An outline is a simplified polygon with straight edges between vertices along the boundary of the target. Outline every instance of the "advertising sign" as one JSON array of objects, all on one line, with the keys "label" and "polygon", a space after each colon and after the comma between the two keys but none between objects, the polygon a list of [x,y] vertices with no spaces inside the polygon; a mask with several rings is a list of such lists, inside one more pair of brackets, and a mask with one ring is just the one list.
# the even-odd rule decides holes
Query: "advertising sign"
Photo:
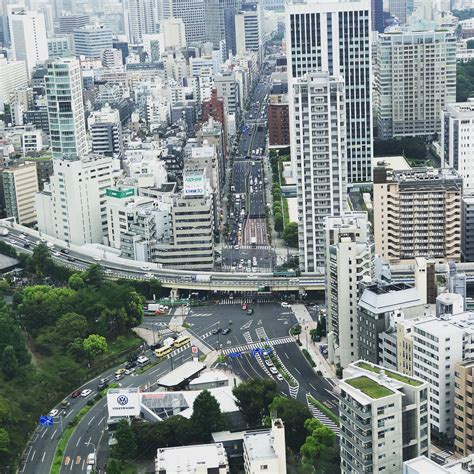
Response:
[{"label": "advertising sign", "polygon": [[126,416],[134,417],[140,415],[141,395],[138,388],[121,388],[119,389],[109,389],[107,395],[107,399],[108,413],[109,417]]}]

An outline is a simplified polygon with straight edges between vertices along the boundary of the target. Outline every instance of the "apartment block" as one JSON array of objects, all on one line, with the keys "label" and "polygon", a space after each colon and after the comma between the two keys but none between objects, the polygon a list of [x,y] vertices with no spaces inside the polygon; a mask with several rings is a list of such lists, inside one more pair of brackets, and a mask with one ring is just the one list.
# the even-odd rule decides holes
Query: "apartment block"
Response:
[{"label": "apartment block", "polygon": [[383,472],[389,474],[400,474],[403,461],[422,455],[428,455],[430,438],[428,395],[428,384],[417,378],[404,375],[398,372],[387,370],[380,366],[359,360],[350,364],[343,372],[343,379],[340,383],[339,409],[341,425],[341,470],[342,474]]},{"label": "apartment block", "polygon": [[368,281],[372,278],[373,256],[373,244],[370,243],[367,231],[367,214],[363,212],[355,212],[345,214],[339,217],[326,217],[326,272],[327,282],[326,291],[328,347],[329,361],[344,368],[351,362],[358,359],[357,312],[356,308],[359,295],[359,284],[364,280]]},{"label": "apartment block", "polygon": [[441,133],[441,112],[447,104],[456,100],[456,36],[453,30],[444,29],[437,31],[397,31],[379,34],[376,45],[375,89],[377,108],[376,112],[379,138],[386,139],[395,137],[432,135]]},{"label": "apartment block", "polygon": [[463,196],[462,201],[462,260],[466,262],[474,262],[474,195],[469,195],[467,196]]},{"label": "apartment block", "polygon": [[474,452],[474,434],[473,430],[474,410],[474,359],[457,362],[454,367],[454,447],[456,454],[467,456]]},{"label": "apartment block", "polygon": [[284,147],[290,145],[289,116],[289,111],[288,94],[272,94],[269,98],[269,102],[267,108],[268,124],[269,146],[272,147]]},{"label": "apartment block", "polygon": [[99,110],[92,112],[88,118],[88,123],[92,146],[92,152],[98,154],[109,156],[119,159],[123,157],[124,150],[123,147],[123,138],[120,114],[117,109],[113,109],[107,104]]},{"label": "apartment block", "polygon": [[112,35],[112,31],[108,28],[98,25],[87,25],[79,29],[75,29],[73,34],[74,38],[74,48],[76,56],[84,56],[87,58],[101,58],[104,50],[113,48]]},{"label": "apartment block", "polygon": [[3,112],[5,104],[10,104],[11,98],[15,91],[19,89],[26,88],[28,85],[28,73],[25,61],[9,61],[4,58],[0,58],[0,110]]},{"label": "apartment block", "polygon": [[392,170],[383,163],[374,168],[374,230],[375,252],[385,260],[391,263],[413,262],[416,257],[424,257],[441,263],[448,261],[461,261],[461,215],[462,179],[454,169],[415,168],[401,171]]}]

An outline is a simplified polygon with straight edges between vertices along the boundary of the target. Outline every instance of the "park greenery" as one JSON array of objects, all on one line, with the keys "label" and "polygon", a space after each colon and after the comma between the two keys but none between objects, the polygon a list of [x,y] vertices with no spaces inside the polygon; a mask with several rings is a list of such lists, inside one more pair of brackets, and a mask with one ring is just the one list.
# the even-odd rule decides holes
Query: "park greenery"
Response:
[{"label": "park greenery", "polygon": [[456,91],[456,98],[457,102],[463,102],[474,96],[474,60],[471,60],[465,63],[458,63],[457,66]]},{"label": "park greenery", "polygon": [[[7,472],[14,470],[29,435],[36,427],[40,415],[47,414],[52,407],[83,382],[104,369],[120,362],[142,343],[130,330],[142,322],[144,297],[137,285],[128,281],[107,281],[99,265],[93,265],[83,272],[74,272],[53,262],[47,248],[42,245],[35,248],[31,256],[17,255],[14,249],[2,243],[0,251],[19,259],[22,267],[22,284],[18,286],[18,279],[0,280],[0,293],[10,292],[12,299],[12,305],[0,300],[0,471]],[[143,286],[145,297],[151,291],[159,293],[159,282],[151,282]]]},{"label": "park greenery", "polygon": [[422,166],[426,157],[426,147],[425,140],[420,137],[403,137],[405,138],[384,140],[378,139],[374,139],[374,156],[378,157],[404,155],[408,159],[418,161]]}]

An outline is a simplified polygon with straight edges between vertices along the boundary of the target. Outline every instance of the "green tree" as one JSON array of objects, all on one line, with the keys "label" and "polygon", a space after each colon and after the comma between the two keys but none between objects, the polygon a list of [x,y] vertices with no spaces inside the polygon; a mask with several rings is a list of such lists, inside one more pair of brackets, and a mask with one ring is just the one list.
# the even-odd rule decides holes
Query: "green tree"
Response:
[{"label": "green tree", "polygon": [[0,427],[0,455],[9,453],[10,443],[10,439],[8,431],[4,428]]},{"label": "green tree", "polygon": [[134,459],[137,453],[137,446],[134,434],[132,429],[130,425],[127,420],[120,420],[118,424],[117,430],[115,432],[115,439],[118,443],[112,447],[112,455],[119,460],[122,461]]},{"label": "green tree", "polygon": [[3,350],[1,364],[2,371],[4,375],[7,380],[11,380],[13,378],[17,375],[18,365],[18,361],[13,347],[9,345],[4,348]]},{"label": "green tree", "polygon": [[291,247],[298,248],[298,224],[294,222],[290,222],[286,227],[283,233],[283,240]]},{"label": "green tree", "polygon": [[325,426],[319,421],[315,419],[308,419],[305,423],[305,430],[309,433],[300,451],[303,457],[303,463],[318,468],[318,472],[325,473],[330,473],[334,472],[334,466],[339,464],[339,455],[336,443],[336,437],[335,433]]},{"label": "green tree", "polygon": [[33,253],[29,261],[29,265],[32,271],[38,275],[42,275],[47,274],[50,269],[53,262],[51,258],[50,252],[48,248],[45,244],[41,243],[33,249]]},{"label": "green tree", "polygon": [[122,464],[119,460],[115,459],[110,459],[108,463],[107,464],[107,468],[106,470],[107,474],[122,474],[123,470]]},{"label": "green tree", "polygon": [[305,430],[305,421],[312,417],[308,409],[304,404],[297,400],[279,396],[274,398],[269,407],[269,411],[276,414],[280,418],[282,419],[285,425],[285,436],[288,446],[295,451],[299,451],[305,440],[306,435]]},{"label": "green tree", "polygon": [[102,267],[98,264],[94,264],[89,266],[89,267],[84,274],[83,280],[88,284],[96,287],[100,287],[104,281],[104,277]]},{"label": "green tree", "polygon": [[59,337],[62,341],[64,346],[66,346],[73,341],[78,338],[82,339],[86,336],[88,329],[88,323],[86,318],[82,315],[73,312],[69,312],[61,316],[56,323],[55,328],[57,333]]},{"label": "green tree", "polygon": [[108,347],[107,342],[105,337],[95,334],[90,334],[83,342],[83,347],[86,354],[91,361],[100,355],[105,353],[108,351]]},{"label": "green tree", "polygon": [[85,284],[81,273],[73,273],[69,278],[68,282],[68,286],[74,290],[78,290],[84,287]]},{"label": "green tree", "polygon": [[283,217],[281,213],[278,213],[274,215],[274,227],[275,231],[280,232],[283,230]]},{"label": "green tree", "polygon": [[0,352],[1,354],[6,346],[12,346],[19,364],[21,366],[28,364],[31,358],[27,350],[23,335],[17,322],[4,302],[0,300]]},{"label": "green tree", "polygon": [[208,390],[203,390],[196,398],[193,404],[193,412],[191,419],[200,441],[206,442],[211,440],[211,433],[215,431],[221,431],[225,426],[225,420],[220,408],[218,401],[212,396]]},{"label": "green tree", "polygon": [[243,382],[233,388],[233,393],[236,399],[236,403],[244,419],[249,426],[260,426],[262,421],[263,417],[269,415],[268,406],[277,395],[278,393],[276,382],[268,379],[252,379],[246,382]]}]

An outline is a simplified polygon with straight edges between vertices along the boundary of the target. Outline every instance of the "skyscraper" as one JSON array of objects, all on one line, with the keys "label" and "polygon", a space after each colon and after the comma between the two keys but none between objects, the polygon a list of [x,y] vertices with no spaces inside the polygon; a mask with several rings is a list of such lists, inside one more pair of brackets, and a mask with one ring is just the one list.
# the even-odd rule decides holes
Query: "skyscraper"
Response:
[{"label": "skyscraper", "polygon": [[214,47],[219,47],[220,40],[225,39],[226,30],[225,19],[225,14],[226,10],[235,13],[239,11],[242,3],[241,0],[205,0],[206,30],[206,40],[213,43]]},{"label": "skyscraper", "polygon": [[[325,272],[325,240],[324,221],[327,216],[338,215],[342,212],[346,194],[345,139],[346,134],[345,123],[345,103],[344,84],[342,78],[331,78],[327,72],[307,73],[292,82],[292,98],[291,112],[293,124],[291,132],[294,137],[292,144],[292,155],[296,164],[297,200],[298,198],[299,260],[301,269],[307,272]],[[308,109],[315,112],[308,114]]]},{"label": "skyscraper", "polygon": [[29,11],[25,10],[13,11],[9,14],[9,22],[12,47],[15,59],[18,61],[25,61],[30,74],[38,61],[44,61],[48,59],[48,47],[44,17],[44,15],[35,11]]},{"label": "skyscraper", "polygon": [[123,155],[123,138],[119,110],[113,109],[107,104],[102,109],[92,112],[88,119],[89,129],[92,141],[92,152],[98,154],[121,159]]},{"label": "skyscraper", "polygon": [[152,34],[156,32],[155,17],[155,12],[154,5],[152,0],[123,0],[123,13],[126,36],[130,43],[141,43],[144,34]]},{"label": "skyscraper", "polygon": [[[371,0],[341,1],[327,1],[307,0],[297,3],[288,4],[286,10],[287,49],[290,103],[293,103],[291,84],[299,77],[308,72],[327,71],[330,75],[343,77],[345,84],[347,148],[347,169],[349,182],[367,182],[372,180],[371,160],[373,152],[372,147],[371,58],[370,32],[371,28]],[[292,156],[295,157],[296,138],[292,131]],[[294,131],[294,114],[290,112],[290,129]],[[293,161],[293,169],[297,167],[297,162]]]},{"label": "skyscraper", "polygon": [[50,130],[51,143],[53,158],[74,157],[80,157],[87,152],[84,111],[82,92],[82,81],[79,61],[73,57],[47,61],[47,74],[45,78],[45,82]]},{"label": "skyscraper", "polygon": [[202,42],[206,40],[206,26],[205,5],[204,0],[173,0],[172,5],[172,16],[176,18],[180,18],[183,20],[185,27],[186,41],[188,45],[194,42]]},{"label": "skyscraper", "polygon": [[97,25],[87,25],[74,31],[74,43],[75,55],[78,56],[82,55],[88,58],[101,58],[102,54],[105,49],[111,49],[113,44],[112,37],[112,31],[108,28]]}]

